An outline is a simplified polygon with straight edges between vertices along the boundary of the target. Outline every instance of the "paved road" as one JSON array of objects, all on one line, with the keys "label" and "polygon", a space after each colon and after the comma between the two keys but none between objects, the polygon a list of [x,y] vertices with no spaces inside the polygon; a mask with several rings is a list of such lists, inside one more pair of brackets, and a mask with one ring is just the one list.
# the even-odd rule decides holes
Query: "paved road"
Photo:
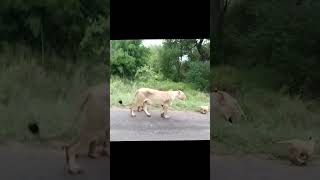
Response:
[{"label": "paved road", "polygon": [[[84,174],[78,175],[70,175],[65,172],[63,167],[64,161],[64,157],[61,151],[48,150],[41,148],[18,146],[13,146],[15,147],[0,145],[0,180],[71,180],[75,179],[80,180],[110,180],[110,162],[107,158],[103,158],[94,160],[81,157],[79,160],[80,165],[86,170]],[[211,155],[210,180],[235,180],[282,180],[286,179],[295,180],[316,180],[320,179],[320,162],[319,160],[311,162],[308,166],[302,167],[290,166],[287,161],[273,160],[266,160],[250,156],[246,157],[241,157],[221,156]]]},{"label": "paved road", "polygon": [[110,180],[110,161],[106,158],[95,159],[83,158],[79,159],[79,164],[84,168],[85,172],[80,175],[71,175],[67,173],[64,169],[64,157],[63,152],[59,151],[47,150],[41,148],[35,148],[20,146],[15,146],[13,147],[0,145],[0,179],[3,180],[71,180],[75,179],[80,180]]},{"label": "paved road", "polygon": [[193,112],[169,111],[170,119],[164,119],[160,117],[160,110],[150,110],[152,117],[147,117],[144,112],[137,112],[135,117],[131,117],[128,109],[115,108],[111,108],[110,112],[111,128],[111,141],[134,141],[169,140],[210,140],[210,113],[204,114]]},{"label": "paved road", "polygon": [[211,163],[210,172],[210,179],[213,180],[251,180],[283,180],[287,179],[294,180],[316,180],[320,179],[320,162],[319,160],[311,162],[308,166],[303,167],[293,166],[287,161],[273,160],[268,160],[254,157],[250,156],[246,157],[241,157],[221,156],[211,155],[210,161]]}]

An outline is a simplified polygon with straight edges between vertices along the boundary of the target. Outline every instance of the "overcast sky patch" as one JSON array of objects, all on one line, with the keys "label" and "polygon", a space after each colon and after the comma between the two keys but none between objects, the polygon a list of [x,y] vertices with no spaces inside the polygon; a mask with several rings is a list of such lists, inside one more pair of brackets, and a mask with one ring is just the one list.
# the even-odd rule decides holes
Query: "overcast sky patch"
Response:
[{"label": "overcast sky patch", "polygon": [[143,40],[142,43],[144,46],[149,47],[153,45],[162,45],[163,40],[161,39],[146,39],[148,40]]}]

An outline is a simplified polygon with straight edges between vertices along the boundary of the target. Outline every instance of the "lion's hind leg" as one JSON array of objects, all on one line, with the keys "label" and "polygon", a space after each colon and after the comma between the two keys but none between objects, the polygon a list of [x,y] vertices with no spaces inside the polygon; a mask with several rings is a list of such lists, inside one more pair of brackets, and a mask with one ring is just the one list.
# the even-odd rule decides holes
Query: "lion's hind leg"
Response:
[{"label": "lion's hind leg", "polygon": [[99,157],[101,155],[96,151],[98,151],[97,148],[99,144],[98,144],[96,140],[94,140],[90,142],[89,147],[88,157],[95,159]]},{"label": "lion's hind leg", "polygon": [[[142,111],[143,109],[144,103],[144,99],[145,99],[143,95],[141,95],[137,94],[133,103],[130,109],[131,111],[131,116],[134,117],[137,115],[133,112],[136,110],[139,112]],[[142,110],[141,109],[142,107]]]},{"label": "lion's hind leg", "polygon": [[95,149],[97,150],[94,150],[100,155],[98,156],[105,157],[109,157],[110,159],[110,153],[109,146],[110,142],[109,144],[108,140],[104,140],[104,142],[100,143],[99,143],[97,147],[100,147]]},{"label": "lion's hind leg", "polygon": [[167,119],[171,117],[168,115],[168,111],[169,105],[168,104],[164,104],[164,118]]},{"label": "lion's hind leg", "polygon": [[101,134],[91,141],[90,145],[89,150],[88,156],[92,158],[97,158],[103,156],[109,156],[109,152],[107,150],[108,143],[107,141],[109,140],[108,135],[103,132]]},{"label": "lion's hind leg", "polygon": [[139,107],[136,102],[130,107],[130,113],[131,117],[135,117],[137,115],[133,112],[137,110],[139,113],[139,109],[140,105]]},{"label": "lion's hind leg", "polygon": [[131,117],[135,117],[137,115],[133,112],[137,110],[139,113],[140,109],[140,104],[137,98],[136,98],[132,105],[131,104],[130,113]]},{"label": "lion's hind leg", "polygon": [[89,155],[90,151],[89,147],[96,144],[92,144],[93,141],[88,136],[84,137],[81,137],[79,141],[78,142],[71,145],[67,148],[66,147],[67,165],[67,169],[69,173],[74,174],[78,174],[83,172],[82,168],[80,167],[76,161],[76,158],[77,154],[82,155],[86,154]]},{"label": "lion's hind leg", "polygon": [[107,149],[108,148],[106,144],[106,142],[105,142],[102,149],[99,151],[100,155],[103,156],[110,157],[109,153]]},{"label": "lion's hind leg", "polygon": [[138,100],[136,96],[130,108],[130,113],[131,117],[135,117],[137,115],[133,112],[137,109],[138,111],[139,109],[138,110],[139,106],[137,106],[138,102],[137,103]]},{"label": "lion's hind leg", "polygon": [[138,106],[137,111],[139,112],[143,111],[143,106]]}]

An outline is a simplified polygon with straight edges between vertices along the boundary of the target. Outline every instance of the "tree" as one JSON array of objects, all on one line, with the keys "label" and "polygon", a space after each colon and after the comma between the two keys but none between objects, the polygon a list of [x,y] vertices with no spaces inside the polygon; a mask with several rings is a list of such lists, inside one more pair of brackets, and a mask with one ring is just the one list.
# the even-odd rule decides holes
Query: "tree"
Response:
[{"label": "tree", "polygon": [[[182,70],[183,63],[182,58],[185,55],[191,54],[191,50],[193,46],[194,48],[194,40],[173,39],[169,40],[165,40],[163,44],[163,46],[164,50],[160,56],[162,56],[163,57],[162,62],[163,62],[162,66],[162,70],[164,71],[168,71],[168,65],[174,66],[174,69],[171,69],[171,73],[174,73],[173,79],[177,81],[181,81],[183,77]],[[169,73],[170,72],[168,72],[165,74]]]},{"label": "tree", "polygon": [[[318,60],[320,57],[320,51],[315,47],[319,47],[319,40],[320,23],[316,20],[320,18],[320,14],[316,10],[320,7],[320,3],[316,1],[297,1],[304,6],[298,6],[293,2],[288,0],[267,2],[262,0],[256,1],[243,1],[239,6],[228,9],[228,14],[224,18],[223,31],[223,36],[217,35],[219,31],[219,27],[215,24],[213,44],[214,46],[214,63],[221,60],[221,50],[228,53],[223,53],[223,60],[225,64],[251,69],[256,68],[262,68],[274,72],[272,75],[276,77],[272,86],[276,90],[281,90],[292,95],[299,94],[306,96],[313,97],[319,95],[320,83],[320,76],[317,69],[320,65]],[[222,1],[214,1],[214,3],[218,3]],[[234,1],[232,0],[231,7]],[[216,19],[215,23],[219,22]],[[218,18],[219,16],[213,17]]]},{"label": "tree", "polygon": [[[110,0],[98,0],[87,1],[81,0],[70,0],[66,1],[58,0],[28,1],[18,0],[4,0],[0,2],[0,42],[7,42],[10,44],[23,44],[29,47],[36,52],[41,52],[41,58],[44,65],[45,54],[50,51],[61,57],[69,57],[63,60],[72,63],[78,62],[78,56],[87,55],[96,59],[95,56],[101,56],[94,52],[97,49],[105,49],[106,42],[100,42],[107,39],[106,22],[109,15]],[[92,45],[92,48],[87,48]],[[51,62],[45,62],[47,64]]]},{"label": "tree", "polygon": [[116,41],[111,41],[111,73],[115,75],[118,75],[122,77],[132,79],[135,75],[138,69],[143,66],[147,64],[148,58],[150,54],[150,53],[149,49],[143,46],[141,40],[118,40]]},{"label": "tree", "polygon": [[204,49],[206,48],[204,43],[204,39],[199,39],[198,41],[197,39],[195,45],[201,58],[199,59],[202,61],[209,61],[210,59],[210,57],[208,49]]},{"label": "tree", "polygon": [[[160,52],[161,71],[169,78],[178,81],[182,81],[185,77],[186,73],[190,67],[186,65],[186,61],[200,61],[205,62],[209,61],[209,41],[205,39],[171,39],[169,40],[165,40],[163,44],[163,48]],[[184,60],[187,55],[188,59]]]}]

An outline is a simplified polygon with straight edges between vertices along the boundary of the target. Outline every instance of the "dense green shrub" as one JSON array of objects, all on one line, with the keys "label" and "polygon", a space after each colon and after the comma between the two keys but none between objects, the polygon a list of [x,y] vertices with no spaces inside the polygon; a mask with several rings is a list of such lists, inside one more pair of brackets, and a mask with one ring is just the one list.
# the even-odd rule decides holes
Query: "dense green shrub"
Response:
[{"label": "dense green shrub", "polygon": [[185,79],[187,82],[195,84],[198,88],[208,90],[209,88],[209,80],[210,70],[210,66],[209,62],[193,61],[195,62],[188,62],[188,71],[186,72]]}]

